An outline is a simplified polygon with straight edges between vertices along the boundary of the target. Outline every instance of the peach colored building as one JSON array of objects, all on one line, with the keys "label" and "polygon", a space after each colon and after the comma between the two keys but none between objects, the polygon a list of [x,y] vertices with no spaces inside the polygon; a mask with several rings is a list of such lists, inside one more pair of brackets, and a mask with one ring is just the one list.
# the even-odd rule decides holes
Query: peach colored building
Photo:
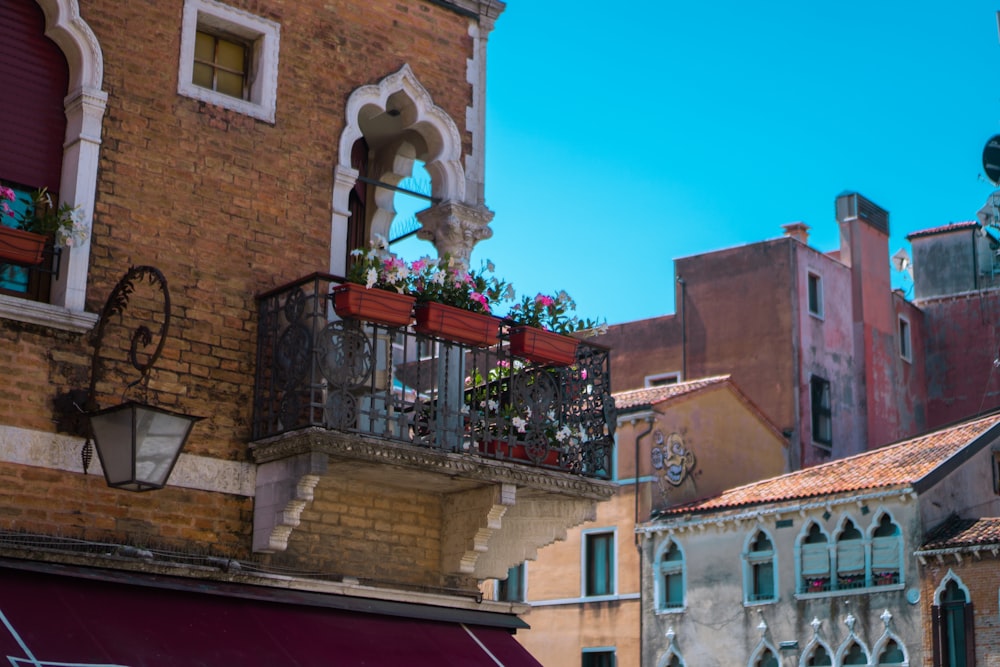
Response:
[{"label": "peach colored building", "polygon": [[[598,506],[596,518],[568,531],[566,539],[540,550],[535,559],[529,559],[521,572],[524,598],[531,607],[524,617],[532,629],[517,633],[518,640],[547,667],[565,667],[639,664],[642,598],[639,573],[645,567],[634,529],[653,512],[785,471],[787,443],[780,433],[726,375],[665,386],[615,393],[619,414],[613,478],[620,484],[612,500]],[[509,584],[501,592],[511,593]]]}]

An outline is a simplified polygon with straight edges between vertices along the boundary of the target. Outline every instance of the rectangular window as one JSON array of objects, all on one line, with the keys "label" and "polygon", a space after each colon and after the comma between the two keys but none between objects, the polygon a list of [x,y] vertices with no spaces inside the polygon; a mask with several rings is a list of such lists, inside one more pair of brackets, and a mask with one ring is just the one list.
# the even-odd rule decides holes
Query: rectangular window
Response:
[{"label": "rectangular window", "polygon": [[644,387],[654,387],[678,384],[680,381],[680,372],[672,372],[646,376],[644,379]]},{"label": "rectangular window", "polygon": [[615,667],[616,663],[615,651],[611,649],[592,650],[584,649],[582,656],[582,667]]},{"label": "rectangular window", "polygon": [[178,81],[178,94],[251,116],[269,123],[275,123],[280,27],[277,23],[215,0],[185,0],[182,23]]},{"label": "rectangular window", "polygon": [[811,398],[812,438],[815,443],[829,447],[832,443],[832,408],[830,383],[826,380],[813,375],[810,382]]},{"label": "rectangular window", "polygon": [[808,308],[811,315],[822,318],[824,314],[823,303],[823,299],[822,278],[818,275],[813,273],[808,273]]},{"label": "rectangular window", "polygon": [[907,319],[900,317],[898,321],[899,352],[900,357],[906,361],[911,361],[911,344],[910,325]]},{"label": "rectangular window", "polygon": [[614,594],[614,532],[600,532],[584,534],[584,596],[598,596]]},{"label": "rectangular window", "polygon": [[751,564],[752,590],[749,597],[751,601],[758,601],[771,600],[775,598],[774,589],[773,562],[769,560],[765,561],[754,562]]},{"label": "rectangular window", "polygon": [[498,581],[498,600],[510,602],[521,602],[525,601],[525,562],[509,569],[507,579]]},{"label": "rectangular window", "polygon": [[247,75],[249,64],[249,50],[247,44],[203,31],[196,31],[196,38],[192,82],[196,85],[241,99],[247,99]]}]

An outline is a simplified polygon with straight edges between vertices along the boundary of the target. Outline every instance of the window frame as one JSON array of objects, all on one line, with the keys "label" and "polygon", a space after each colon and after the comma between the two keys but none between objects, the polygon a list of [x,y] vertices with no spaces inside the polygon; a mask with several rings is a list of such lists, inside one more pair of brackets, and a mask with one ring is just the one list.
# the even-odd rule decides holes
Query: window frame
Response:
[{"label": "window frame", "polygon": [[[775,542],[771,534],[760,526],[754,532],[750,533],[745,543],[742,556],[744,581],[743,591],[744,605],[772,604],[778,601],[778,574],[777,551],[774,546]],[[768,562],[771,566],[771,593],[769,597],[763,597],[757,590],[756,567]],[[772,548],[768,551],[754,551],[753,548],[760,536],[765,536]]]},{"label": "window frame", "polygon": [[[832,450],[833,440],[833,422],[832,387],[830,381],[816,375],[811,375],[809,383],[810,393],[810,412],[812,441],[814,445],[827,450]],[[822,433],[824,423],[827,428],[827,434]],[[826,399],[824,405],[823,398],[824,394]]]},{"label": "window frame", "polygon": [[898,345],[900,358],[906,362],[912,363],[912,328],[909,319],[902,315],[898,317],[897,327]]},{"label": "window frame", "polygon": [[[275,120],[280,32],[280,24],[213,0],[185,0],[183,13],[178,76],[178,94],[222,107],[273,124]],[[246,86],[248,90],[247,99],[240,99],[193,83],[195,43],[198,31],[244,43],[249,51]]]},{"label": "window frame", "polygon": [[825,319],[825,314],[823,292],[823,278],[819,273],[812,271],[807,271],[807,308],[810,315],[820,320]]},{"label": "window frame", "polygon": [[602,667],[601,663],[595,662],[588,660],[587,656],[600,656],[606,658],[610,658],[610,667],[615,667],[617,663],[616,647],[602,646],[604,647],[583,647],[581,650],[581,663],[582,667]]},{"label": "window frame", "polygon": [[[657,614],[677,613],[683,612],[686,608],[687,592],[687,579],[686,556],[682,546],[674,537],[670,537],[659,546],[654,563],[655,579],[654,591],[656,596],[655,601],[655,609]],[[679,577],[681,593],[680,605],[669,605],[666,576]],[[664,561],[664,557],[671,549],[675,545],[680,558],[676,560]],[[664,563],[670,562],[670,572],[665,573]]]},{"label": "window frame", "polygon": [[[935,592],[931,609],[932,631],[932,648],[933,664],[945,667],[969,667],[976,664],[975,655],[975,633],[974,610],[969,589],[953,571],[949,570],[943,578]],[[952,638],[949,634],[949,617],[962,621],[962,631],[961,644],[956,644],[950,652],[960,651],[961,660],[957,664],[953,664],[944,653],[947,644],[952,643]],[[964,603],[957,601],[941,601],[951,583],[964,595]]]},{"label": "window frame", "polygon": [[[527,562],[523,560],[520,564],[508,569],[508,577],[505,579],[497,579],[495,589],[496,593],[495,597],[496,601],[507,602],[525,602],[527,599]],[[510,588],[510,581],[514,571],[518,572],[517,585],[513,592]]]},{"label": "window frame", "polygon": [[649,375],[644,377],[644,387],[647,388],[663,386],[671,386],[682,382],[681,373],[678,371],[668,372]]},{"label": "window frame", "polygon": [[[595,528],[586,530],[581,533],[581,598],[609,598],[617,595],[617,528]],[[607,571],[604,578],[608,588],[608,592],[592,593],[590,585],[592,580],[591,571],[590,545],[592,540],[608,540],[607,549]]]},{"label": "window frame", "polygon": [[[799,535],[796,542],[796,590],[799,595],[818,594],[827,594],[831,591],[833,583],[833,565],[831,557],[831,541],[830,536],[818,521],[812,520],[805,525]],[[822,548],[816,546],[813,550],[818,554],[825,552],[826,567],[824,571],[805,571],[805,561],[807,545],[818,545],[822,544]],[[824,538],[824,542],[807,542],[814,526]],[[815,586],[816,590],[812,590],[811,579],[819,580],[826,579],[826,583]]]}]

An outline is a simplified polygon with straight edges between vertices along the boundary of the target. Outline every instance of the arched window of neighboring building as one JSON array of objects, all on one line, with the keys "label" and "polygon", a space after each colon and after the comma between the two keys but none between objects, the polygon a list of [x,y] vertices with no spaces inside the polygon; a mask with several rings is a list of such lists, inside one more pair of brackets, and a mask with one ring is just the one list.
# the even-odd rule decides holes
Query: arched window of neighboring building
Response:
[{"label": "arched window of neighboring building", "polygon": [[862,588],[866,586],[865,575],[865,553],[863,537],[861,533],[850,519],[846,519],[837,541],[837,589],[843,589]]},{"label": "arched window of neighboring building", "polygon": [[807,667],[829,666],[833,664],[829,653],[823,645],[817,644],[805,663]]},{"label": "arched window of neighboring building", "polygon": [[777,658],[773,651],[769,648],[766,648],[758,659],[754,663],[753,667],[779,667],[779,663]]},{"label": "arched window of neighboring building", "polygon": [[943,667],[972,667],[976,664],[974,640],[974,622],[973,607],[967,590],[960,580],[950,573],[934,595],[936,604],[932,606],[932,623],[934,664]]},{"label": "arched window of neighboring building", "polygon": [[801,592],[806,593],[816,593],[830,590],[830,555],[828,538],[817,523],[812,522],[806,531],[799,546],[800,556]]},{"label": "arched window of neighboring building", "polygon": [[670,656],[669,661],[665,663],[665,667],[684,667],[684,663],[678,655],[675,653]]},{"label": "arched window of neighboring building", "polygon": [[857,642],[853,642],[843,656],[842,663],[844,665],[868,665],[868,657],[865,651]]},{"label": "arched window of neighboring building", "polygon": [[888,514],[882,514],[872,534],[872,562],[871,566],[872,574],[872,585],[879,586],[903,583],[901,566],[903,542],[901,532],[898,525],[892,520]]},{"label": "arched window of neighboring building", "polygon": [[772,601],[777,598],[775,580],[775,554],[773,545],[767,533],[761,529],[754,535],[744,551],[744,585],[745,601],[749,603],[765,601]]},{"label": "arched window of neighboring building", "polygon": [[906,660],[904,653],[899,643],[893,639],[889,639],[879,656],[878,665],[900,666],[904,664]]},{"label": "arched window of neighboring building", "polygon": [[660,586],[659,609],[664,610],[682,609],[684,605],[684,560],[682,551],[676,541],[672,540],[664,549],[659,560]]}]

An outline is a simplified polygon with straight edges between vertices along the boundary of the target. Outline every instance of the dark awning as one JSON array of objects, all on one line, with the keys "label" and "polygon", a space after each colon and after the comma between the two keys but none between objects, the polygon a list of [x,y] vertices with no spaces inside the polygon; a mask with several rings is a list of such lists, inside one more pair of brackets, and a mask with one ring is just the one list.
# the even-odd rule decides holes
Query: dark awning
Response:
[{"label": "dark awning", "polygon": [[391,615],[223,595],[214,586],[211,593],[142,585],[29,570],[0,567],[0,663],[5,655],[12,664],[47,666],[209,667],[382,666],[390,665],[429,666],[542,667],[505,628]]}]

